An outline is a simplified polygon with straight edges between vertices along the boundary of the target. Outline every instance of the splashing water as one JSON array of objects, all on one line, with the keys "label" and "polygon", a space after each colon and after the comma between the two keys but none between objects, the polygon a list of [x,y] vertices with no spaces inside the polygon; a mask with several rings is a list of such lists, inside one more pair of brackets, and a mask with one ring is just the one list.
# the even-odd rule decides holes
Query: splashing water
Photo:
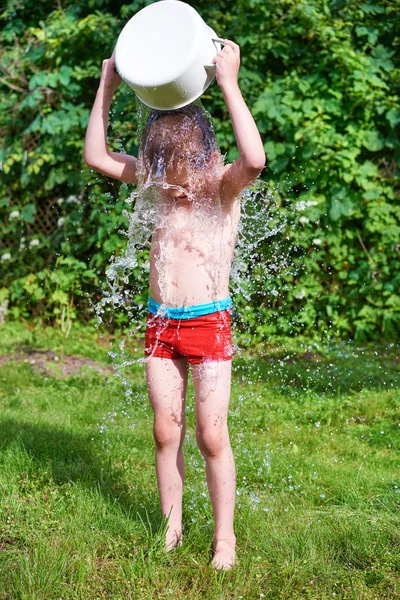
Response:
[{"label": "splashing water", "polygon": [[[285,221],[278,209],[275,193],[262,181],[257,181],[243,192],[239,199],[221,198],[220,183],[225,166],[217,144],[210,116],[199,103],[178,111],[151,112],[143,107],[139,116],[141,139],[138,160],[138,186],[127,201],[130,207],[123,212],[128,221],[128,229],[120,232],[127,237],[127,246],[124,254],[112,257],[107,274],[109,290],[95,307],[99,325],[105,322],[105,317],[121,310],[129,320],[129,337],[143,337],[147,313],[147,303],[143,299],[150,295],[160,306],[159,315],[167,307],[182,307],[210,302],[231,296],[234,307],[250,301],[255,293],[265,296],[263,283],[268,275],[289,267],[287,256],[278,251],[265,261],[264,244],[284,229]],[[136,397],[125,373],[134,362],[146,362],[141,346],[127,349],[126,340],[122,340],[118,352],[110,353],[116,375],[124,386],[126,404],[132,403]],[[102,428],[107,429],[103,419]]]},{"label": "splashing water", "polygon": [[286,256],[277,254],[265,264],[262,254],[263,243],[283,229],[285,224],[276,207],[274,193],[260,180],[242,193],[239,202],[222,202],[219,193],[219,185],[224,167],[223,159],[219,152],[209,114],[201,106],[191,105],[180,111],[152,111],[149,116],[142,107],[141,122],[147,115],[147,124],[141,126],[142,136],[138,165],[138,186],[127,201],[134,209],[123,211],[129,222],[128,231],[122,232],[129,240],[124,255],[112,258],[107,274],[110,291],[96,307],[97,318],[101,324],[105,310],[120,308],[126,311],[131,323],[140,322],[147,312],[144,304],[135,302],[135,297],[145,297],[149,284],[151,296],[162,306],[179,307],[209,302],[231,295],[234,303],[236,298],[250,300],[257,283],[266,276],[266,266],[272,273],[288,267]]},{"label": "splashing water", "polygon": [[[124,398],[103,417],[100,427],[105,448],[108,444],[107,431],[115,426],[117,414],[129,419],[132,405],[137,409],[149,407],[142,388],[136,389],[129,368],[135,363],[145,362],[142,347],[137,344],[137,336],[144,337],[148,291],[162,306],[182,306],[211,301],[228,295],[232,296],[236,329],[247,330],[245,311],[256,321],[256,297],[263,303],[271,302],[282,292],[270,283],[279,280],[279,273],[297,275],[293,260],[282,242],[287,224],[279,203],[279,191],[259,180],[242,193],[234,211],[226,211],[213,182],[218,181],[225,166],[217,146],[209,117],[201,108],[202,118],[197,112],[193,128],[193,115],[185,113],[177,121],[175,113],[167,113],[161,118],[142,107],[141,124],[142,141],[138,167],[139,185],[131,195],[125,212],[129,225],[121,234],[128,238],[126,252],[112,258],[107,274],[109,291],[95,308],[100,325],[108,314],[120,310],[128,317],[133,344],[126,338],[119,344],[119,350],[111,354],[115,372],[124,389]],[[312,418],[308,405],[304,405],[304,416],[276,441],[249,447],[249,435],[239,432],[232,441],[236,460],[246,465],[246,475],[238,483],[237,494],[238,508],[248,505],[268,516],[278,510],[278,495],[282,489],[287,497],[301,498],[305,493],[301,470],[292,476],[290,460],[302,452],[302,431],[311,419],[315,436],[323,436],[328,427],[325,412],[325,403],[342,389],[373,387],[383,378],[382,386],[389,390],[398,384],[398,374],[387,368],[383,374],[376,359],[372,357],[366,373],[365,362],[350,342],[331,345],[326,356],[323,343],[309,340],[304,342],[303,355],[299,355],[299,347],[291,348],[287,342],[269,350],[257,361],[241,357],[233,363],[234,376],[241,391],[230,410],[231,423],[241,425],[247,404],[262,409],[253,428],[269,434],[271,421],[289,408],[290,399],[300,399],[300,410],[306,402],[313,403]],[[198,485],[188,484],[192,514],[210,514],[209,506],[198,492]],[[192,452],[186,464],[196,473],[204,462],[199,453]],[[216,388],[219,378],[212,365],[204,364],[204,376]],[[316,470],[312,477],[319,500],[324,501],[325,493]],[[281,480],[276,466],[281,461],[288,463],[289,474]],[[257,491],[253,490],[245,477],[257,482]],[[195,448],[195,440],[188,433],[186,441]],[[384,438],[386,428],[379,433]]]}]

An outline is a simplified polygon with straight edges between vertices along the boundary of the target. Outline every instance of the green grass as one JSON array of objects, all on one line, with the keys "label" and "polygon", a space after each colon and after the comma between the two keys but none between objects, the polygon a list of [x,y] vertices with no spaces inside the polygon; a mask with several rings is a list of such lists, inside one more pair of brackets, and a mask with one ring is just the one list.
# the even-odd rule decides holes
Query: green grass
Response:
[{"label": "green grass", "polygon": [[[188,432],[186,441],[187,477],[184,495],[184,546],[167,555],[160,544],[162,525],[155,477],[151,411],[147,401],[143,367],[135,362],[122,370],[125,380],[91,372],[60,378],[36,372],[29,362],[8,361],[0,367],[0,600],[106,599],[322,599],[400,599],[399,473],[400,377],[399,347],[360,348],[352,344],[324,345],[302,341],[261,349],[258,355],[236,358],[229,425],[238,474],[236,524],[239,564],[231,573],[215,573],[211,568],[212,513],[206,487],[203,460],[195,445],[193,395],[190,387],[187,412]],[[108,363],[108,351],[117,349],[117,342],[87,329],[75,329],[66,339],[57,331],[9,324],[0,327],[0,356],[22,350],[53,350],[61,357],[73,354]]]}]

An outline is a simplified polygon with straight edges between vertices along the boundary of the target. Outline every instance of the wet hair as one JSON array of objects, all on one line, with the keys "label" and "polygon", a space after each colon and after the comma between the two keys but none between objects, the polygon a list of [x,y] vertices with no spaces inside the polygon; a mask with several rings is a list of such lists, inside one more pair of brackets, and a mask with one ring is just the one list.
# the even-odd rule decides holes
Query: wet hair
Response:
[{"label": "wet hair", "polygon": [[213,152],[218,151],[214,130],[210,119],[202,108],[193,104],[180,109],[164,111],[152,110],[143,131],[139,151],[140,172],[145,181],[155,180],[165,177],[168,169],[173,168],[179,170],[185,167],[188,171],[205,169],[209,163]]}]

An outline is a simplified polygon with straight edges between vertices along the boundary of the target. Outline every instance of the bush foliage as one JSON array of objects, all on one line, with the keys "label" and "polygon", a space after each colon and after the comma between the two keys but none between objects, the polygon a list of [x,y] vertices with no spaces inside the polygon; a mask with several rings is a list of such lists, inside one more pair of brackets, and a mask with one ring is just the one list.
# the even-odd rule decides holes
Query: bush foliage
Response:
[{"label": "bush foliage", "polygon": [[[296,0],[247,0],[208,2],[201,0],[190,2],[219,35],[239,42],[242,54],[240,86],[261,131],[269,164],[263,176],[274,195],[287,224],[275,249],[273,238],[262,248],[266,259],[279,248],[296,268],[268,273],[245,314],[245,325],[255,340],[271,334],[329,330],[342,337],[375,338],[396,336],[400,325],[400,209],[397,171],[399,110],[399,22],[394,1]],[[102,59],[109,55],[126,20],[150,1],[138,0],[125,4],[116,0],[87,0],[86,4],[65,0],[37,2],[30,0],[7,0],[1,15],[0,120],[2,175],[0,186],[1,234],[0,238],[1,300],[9,299],[12,316],[54,319],[61,324],[77,317],[88,318],[89,299],[100,295],[107,264],[113,254],[122,252],[125,241],[118,231],[124,227],[123,206],[132,189],[88,170],[82,158],[85,129],[98,82]],[[116,92],[108,143],[111,149],[137,153],[137,103],[133,93],[124,84]],[[233,133],[220,90],[214,84],[202,101],[213,117],[220,148],[232,161],[237,155]]]}]

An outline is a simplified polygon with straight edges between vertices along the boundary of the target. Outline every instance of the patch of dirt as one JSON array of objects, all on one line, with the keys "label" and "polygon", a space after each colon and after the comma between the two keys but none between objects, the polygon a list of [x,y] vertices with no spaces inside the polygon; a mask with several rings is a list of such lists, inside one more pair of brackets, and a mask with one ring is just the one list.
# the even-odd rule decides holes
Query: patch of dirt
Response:
[{"label": "patch of dirt", "polygon": [[59,378],[74,375],[84,375],[93,370],[99,373],[108,375],[113,374],[113,370],[111,366],[104,365],[100,362],[77,356],[58,356],[55,352],[49,351],[27,351],[23,352],[18,352],[0,357],[0,366],[11,361],[23,362],[31,365],[34,371],[38,374]]},{"label": "patch of dirt", "polygon": [[319,362],[325,359],[324,358],[323,355],[318,352],[313,352],[307,351],[300,354],[293,354],[289,356],[283,354],[278,354],[274,356],[270,356],[265,354],[259,353],[259,356],[265,360],[274,363],[277,361],[284,361],[288,364],[293,364],[299,361],[312,361]]},{"label": "patch of dirt", "polygon": [[15,540],[11,538],[0,538],[0,552],[6,551],[13,550],[16,545],[16,540]]},{"label": "patch of dirt", "polygon": [[317,352],[314,353],[312,352],[307,351],[300,355],[300,357],[301,359],[309,361],[319,361],[323,358],[321,354]]}]

